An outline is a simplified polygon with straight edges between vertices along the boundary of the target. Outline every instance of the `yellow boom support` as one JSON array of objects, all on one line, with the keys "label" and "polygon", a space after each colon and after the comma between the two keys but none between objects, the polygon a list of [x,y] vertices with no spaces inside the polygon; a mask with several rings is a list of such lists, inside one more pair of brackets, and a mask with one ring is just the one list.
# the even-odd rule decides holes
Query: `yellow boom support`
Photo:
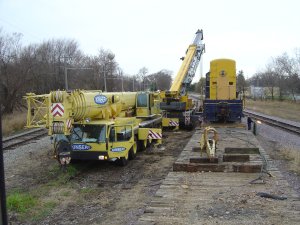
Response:
[{"label": "yellow boom support", "polygon": [[191,44],[188,49],[185,57],[180,68],[174,81],[171,86],[170,91],[174,91],[179,92],[182,86],[182,84],[185,78],[185,76],[188,72],[190,65],[195,55],[197,49],[197,45],[195,44]]}]

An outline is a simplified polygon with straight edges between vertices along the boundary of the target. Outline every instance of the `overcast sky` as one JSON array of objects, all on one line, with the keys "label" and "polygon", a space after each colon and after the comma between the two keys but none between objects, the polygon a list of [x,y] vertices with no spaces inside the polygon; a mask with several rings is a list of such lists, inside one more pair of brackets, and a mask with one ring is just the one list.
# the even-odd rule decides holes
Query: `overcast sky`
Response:
[{"label": "overcast sky", "polygon": [[35,43],[54,38],[69,38],[77,40],[80,45],[80,49],[87,54],[96,55],[100,48],[109,49],[115,54],[117,61],[126,74],[137,74],[140,68],[145,67],[149,69],[149,73],[153,73],[163,69],[171,70],[175,75],[181,64],[179,58],[183,56],[188,46],[192,42],[196,29],[203,29],[206,52],[203,56],[203,70],[198,70],[195,80],[199,79],[201,71],[204,75],[209,69],[209,61],[218,58],[230,58],[237,61],[237,70],[244,70],[245,76],[250,77],[258,70],[262,69],[272,56],[277,56],[287,52],[292,54],[294,49],[300,47],[300,1],[296,0],[170,0],[0,0],[0,25],[6,33],[20,32],[24,35],[23,40],[24,44]]}]

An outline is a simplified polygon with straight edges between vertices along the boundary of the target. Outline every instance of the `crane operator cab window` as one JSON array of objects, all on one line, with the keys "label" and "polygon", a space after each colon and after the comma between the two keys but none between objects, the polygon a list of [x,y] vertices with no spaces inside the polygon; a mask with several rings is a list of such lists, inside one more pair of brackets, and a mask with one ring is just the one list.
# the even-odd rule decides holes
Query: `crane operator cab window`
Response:
[{"label": "crane operator cab window", "polygon": [[72,131],[71,136],[71,142],[86,142],[90,143],[105,142],[106,134],[106,129],[105,125],[75,125]]},{"label": "crane operator cab window", "polygon": [[137,100],[137,107],[147,107],[148,105],[148,95],[145,93],[140,93],[139,95],[138,93]]},{"label": "crane operator cab window", "polygon": [[132,138],[133,134],[132,126],[124,125],[126,126],[115,126],[111,127],[109,137],[109,141],[112,142],[117,142],[128,141]]}]

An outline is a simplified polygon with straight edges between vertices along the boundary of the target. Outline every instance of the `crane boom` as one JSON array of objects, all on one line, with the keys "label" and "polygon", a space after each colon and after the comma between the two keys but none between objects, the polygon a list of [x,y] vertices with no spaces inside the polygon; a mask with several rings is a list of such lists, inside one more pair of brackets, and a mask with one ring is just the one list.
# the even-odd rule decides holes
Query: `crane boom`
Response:
[{"label": "crane boom", "polygon": [[203,43],[202,45],[203,35],[203,30],[198,29],[196,33],[195,32],[195,37],[192,44],[190,45],[189,46],[186,52],[186,55],[183,60],[182,64],[172,85],[170,89],[171,92],[179,92],[180,96],[186,95],[186,87],[188,87],[191,83],[193,78],[194,78],[196,70],[201,59],[201,57],[205,49],[205,45]]}]

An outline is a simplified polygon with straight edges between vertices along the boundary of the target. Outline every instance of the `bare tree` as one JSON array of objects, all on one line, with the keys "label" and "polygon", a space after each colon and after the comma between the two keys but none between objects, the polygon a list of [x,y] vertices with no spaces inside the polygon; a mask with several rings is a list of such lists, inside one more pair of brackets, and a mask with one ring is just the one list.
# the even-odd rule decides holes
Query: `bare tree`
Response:
[{"label": "bare tree", "polygon": [[196,91],[198,94],[199,92],[201,96],[204,96],[205,95],[206,79],[203,77],[202,76],[196,86]]},{"label": "bare tree", "polygon": [[240,93],[245,93],[245,87],[247,86],[246,81],[245,79],[243,70],[239,70],[241,71],[238,71],[237,78],[237,92]]},{"label": "bare tree", "polygon": [[145,82],[146,82],[145,80],[146,76],[148,73],[149,72],[147,68],[145,67],[141,67],[143,68],[139,69],[138,75],[139,79],[140,83],[141,81],[142,87],[140,87],[140,90],[145,90]]},{"label": "bare tree", "polygon": [[14,108],[18,105],[18,101],[24,92],[24,88],[27,84],[26,81],[28,81],[32,72],[33,66],[33,59],[34,55],[32,51],[33,49],[29,47],[23,50],[21,43],[22,34],[18,33],[14,33],[11,35],[1,34],[0,43],[0,67],[1,87],[1,91],[3,94],[1,97],[2,108],[1,110],[5,113],[12,113]]},{"label": "bare tree", "polygon": [[275,58],[273,62],[274,62],[274,67],[278,74],[278,78],[277,78],[280,91],[279,90],[280,95],[280,99],[282,99],[282,98],[284,91],[286,91],[292,94],[292,95],[295,100],[295,93],[297,89],[299,84],[296,82],[294,83],[296,76],[297,73],[295,67],[295,59],[291,58],[286,54],[288,53],[284,53],[284,54]]},{"label": "bare tree", "polygon": [[167,90],[170,88],[172,80],[171,73],[172,75],[172,72],[167,70],[162,70],[156,73],[152,74],[151,74],[146,77],[152,90],[156,89],[159,90]]},{"label": "bare tree", "polygon": [[279,76],[270,65],[268,67],[267,65],[266,71],[260,74],[261,76],[262,84],[269,89],[269,91],[271,94],[271,99],[274,100],[274,91],[276,86],[278,82],[277,81]]},{"label": "bare tree", "polygon": [[[72,39],[52,39],[35,44],[31,44],[24,47],[21,43],[22,35],[17,33],[7,34],[0,29],[0,92],[1,110],[6,113],[11,113],[14,109],[22,107],[22,96],[27,92],[33,92],[37,94],[49,93],[51,91],[65,88],[65,75],[67,75],[69,87],[72,89],[92,89],[112,91],[120,91],[141,90],[143,85],[143,90],[150,84],[155,84],[159,89],[164,90],[169,88],[171,81],[171,71],[162,70],[148,77],[148,70],[145,66],[141,68],[137,76],[124,76],[123,70],[119,67],[114,54],[109,50],[100,49],[96,56],[85,55],[79,48],[78,43]],[[85,70],[80,68],[90,68]]]}]

